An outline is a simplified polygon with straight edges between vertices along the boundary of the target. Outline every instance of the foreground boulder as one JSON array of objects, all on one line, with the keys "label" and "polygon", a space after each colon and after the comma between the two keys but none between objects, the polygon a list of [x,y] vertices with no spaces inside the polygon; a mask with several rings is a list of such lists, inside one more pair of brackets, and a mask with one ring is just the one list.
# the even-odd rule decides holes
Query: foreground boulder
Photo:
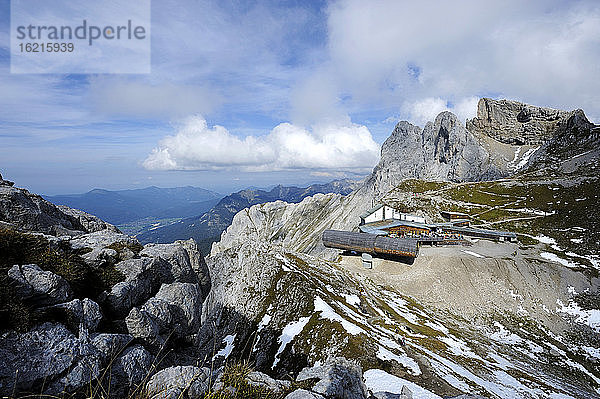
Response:
[{"label": "foreground boulder", "polygon": [[21,334],[11,331],[0,335],[0,393],[5,394],[10,394],[14,388],[17,392],[28,391],[35,387],[39,387],[44,380],[50,380],[68,370],[77,360],[81,352],[78,339],[64,325],[53,323],[45,323],[26,333]]},{"label": "foreground boulder", "polygon": [[317,380],[316,384],[312,387],[312,391],[316,393],[321,394],[328,398],[343,399],[367,399],[367,389],[363,381],[361,368],[358,364],[341,357],[328,360],[324,365],[303,369],[297,377],[297,381],[300,382],[311,380]]},{"label": "foreground boulder", "polygon": [[154,399],[178,399],[200,399],[210,388],[211,373],[210,369],[191,366],[178,366],[166,368],[160,371],[151,377],[146,386],[147,397]]},{"label": "foreground boulder", "polygon": [[98,326],[103,317],[99,305],[88,298],[82,299],[75,299],[69,302],[59,304],[43,309],[45,313],[50,314],[61,320],[65,320],[65,322],[71,329],[76,331],[81,328],[87,332],[95,332]]},{"label": "foreground boulder", "polygon": [[65,279],[49,271],[45,271],[35,264],[29,264],[27,265],[14,265],[8,272],[8,277],[14,281],[17,293],[23,300],[31,302],[39,306],[56,304],[69,301],[73,296],[72,290]]},{"label": "foreground boulder", "polygon": [[177,337],[185,337],[196,333],[200,327],[202,302],[199,288],[197,284],[176,282],[171,284],[163,284],[157,294],[146,302],[140,309],[134,307],[126,318],[126,322],[129,333],[138,338],[154,343],[162,344],[166,337],[159,337],[160,333],[167,335],[172,333]]},{"label": "foreground boulder", "polygon": [[246,382],[250,385],[254,386],[261,387],[269,391],[276,393],[281,393],[290,388],[292,386],[291,381],[281,380],[277,380],[271,377],[266,374],[256,371],[251,371],[246,377]]}]

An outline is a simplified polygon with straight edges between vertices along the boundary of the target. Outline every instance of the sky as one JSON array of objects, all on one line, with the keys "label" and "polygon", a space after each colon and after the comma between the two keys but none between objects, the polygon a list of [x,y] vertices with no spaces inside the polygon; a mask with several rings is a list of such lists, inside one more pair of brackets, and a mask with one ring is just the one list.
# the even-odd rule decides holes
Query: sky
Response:
[{"label": "sky", "polygon": [[[20,186],[42,194],[80,193],[96,188],[117,189],[192,185],[226,193],[248,187],[266,187],[274,184],[303,185],[345,177],[357,178],[370,172],[378,161],[380,147],[400,119],[422,126],[444,109],[453,112],[462,120],[474,117],[479,97],[512,99],[536,105],[565,109],[583,109],[590,120],[600,123],[600,1],[390,1],[191,1],[154,0],[151,7],[151,72],[139,74],[14,74],[10,72],[10,1],[0,0],[0,173]],[[76,2],[92,13],[107,5],[105,0]]]}]

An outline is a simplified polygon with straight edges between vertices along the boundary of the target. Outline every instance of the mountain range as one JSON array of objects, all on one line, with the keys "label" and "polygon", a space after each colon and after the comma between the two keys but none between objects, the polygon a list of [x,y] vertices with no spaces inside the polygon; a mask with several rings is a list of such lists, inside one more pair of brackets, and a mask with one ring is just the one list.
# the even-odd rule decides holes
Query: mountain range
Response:
[{"label": "mountain range", "polygon": [[279,185],[269,191],[258,189],[248,189],[237,192],[224,197],[210,210],[198,216],[188,218],[163,226],[152,228],[137,235],[141,243],[168,243],[176,240],[192,238],[198,242],[201,249],[204,253],[208,253],[213,242],[218,241],[221,234],[230,224],[236,213],[253,205],[269,202],[280,201],[291,203],[297,203],[308,197],[318,193],[333,193],[346,195],[359,185],[357,181],[347,179],[337,180],[324,184],[314,184],[304,188],[283,186]]},{"label": "mountain range", "polygon": [[83,194],[44,196],[47,200],[59,205],[63,205],[93,214],[112,224],[119,225],[149,218],[183,218],[201,214],[216,204],[224,196],[218,193],[201,188],[193,187],[161,188],[153,186],[139,189],[112,191],[101,189],[95,189]]}]

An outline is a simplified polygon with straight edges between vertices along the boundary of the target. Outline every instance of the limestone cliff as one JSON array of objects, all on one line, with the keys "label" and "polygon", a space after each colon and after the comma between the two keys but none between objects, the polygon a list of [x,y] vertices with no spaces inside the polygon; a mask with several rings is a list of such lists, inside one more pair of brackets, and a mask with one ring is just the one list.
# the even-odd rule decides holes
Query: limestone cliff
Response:
[{"label": "limestone cliff", "polygon": [[477,117],[467,121],[466,126],[470,132],[488,135],[501,143],[520,145],[540,145],[554,136],[557,130],[563,129],[567,121],[576,111],[566,111],[535,106],[508,100],[495,100],[487,98],[479,99]]}]

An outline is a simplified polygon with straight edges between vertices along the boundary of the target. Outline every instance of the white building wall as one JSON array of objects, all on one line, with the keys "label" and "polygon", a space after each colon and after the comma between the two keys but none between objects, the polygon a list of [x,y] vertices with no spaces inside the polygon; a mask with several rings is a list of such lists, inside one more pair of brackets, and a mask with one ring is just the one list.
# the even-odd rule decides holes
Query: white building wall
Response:
[{"label": "white building wall", "polygon": [[369,223],[373,222],[380,221],[387,219],[394,219],[422,223],[426,223],[424,218],[419,216],[403,213],[399,211],[388,206],[383,206],[372,214],[368,216],[364,219],[365,223]]}]

